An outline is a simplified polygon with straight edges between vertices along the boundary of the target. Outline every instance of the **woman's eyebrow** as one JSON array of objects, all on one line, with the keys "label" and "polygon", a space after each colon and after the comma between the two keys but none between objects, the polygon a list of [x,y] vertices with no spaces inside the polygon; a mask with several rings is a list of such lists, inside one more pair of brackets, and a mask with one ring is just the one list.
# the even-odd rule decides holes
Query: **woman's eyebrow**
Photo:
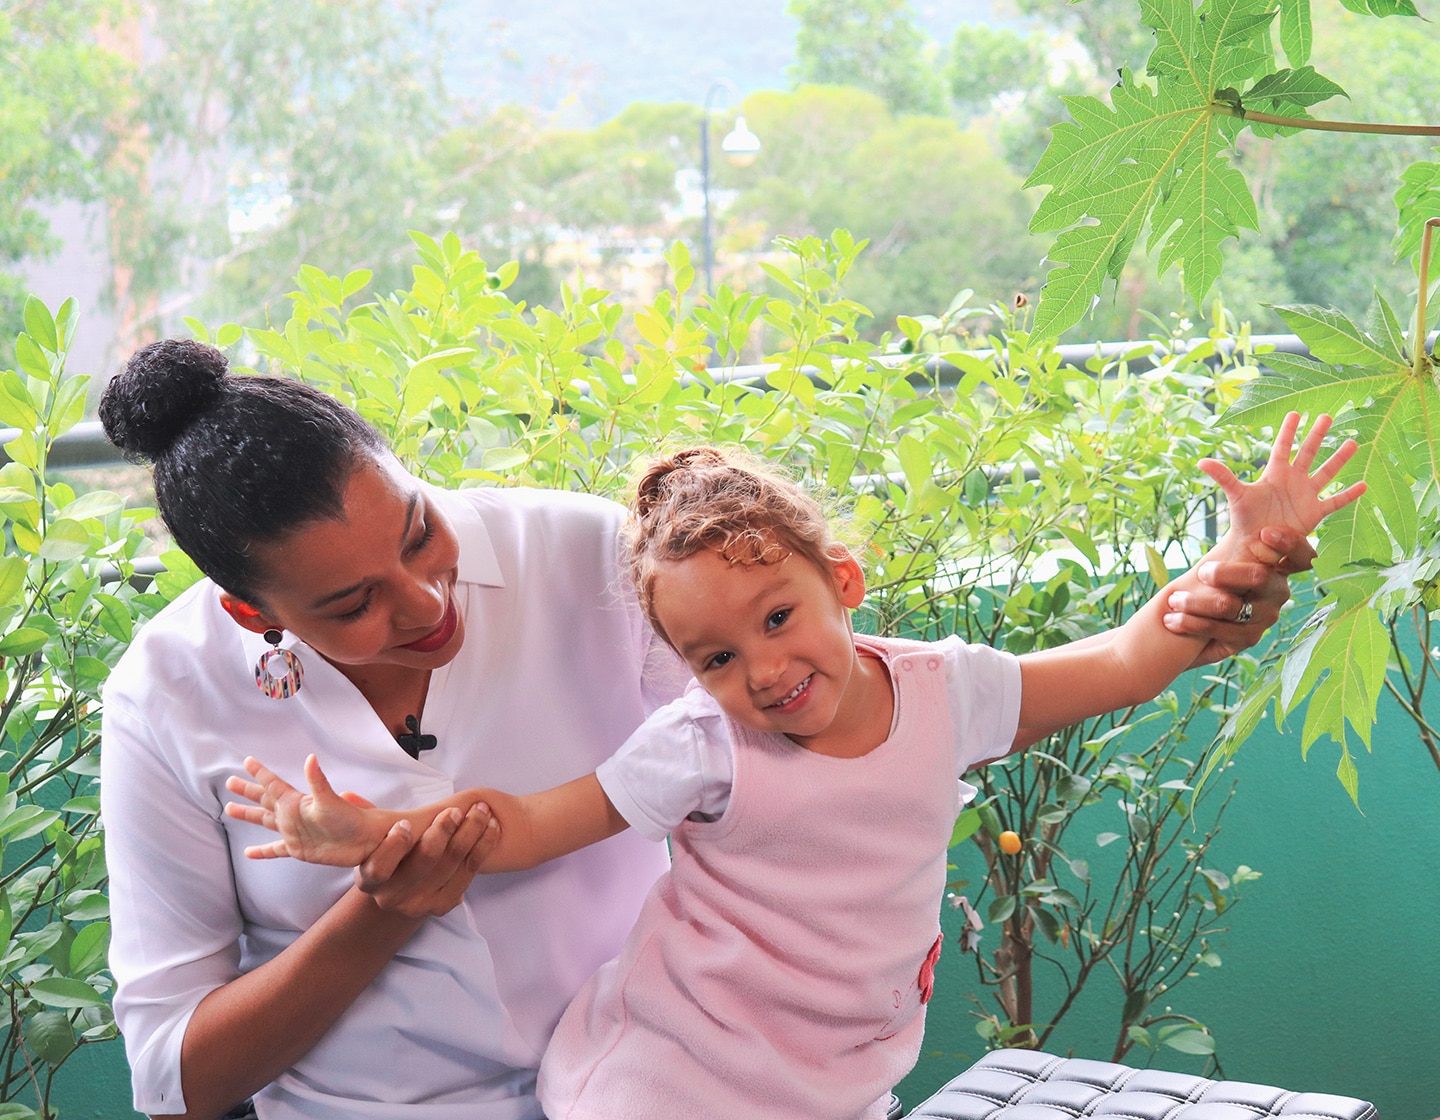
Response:
[{"label": "woman's eyebrow", "polygon": [[[329,593],[312,602],[310,610],[318,610],[356,593],[365,586],[366,581],[362,580],[350,586]],[[402,551],[411,532],[420,496],[418,491],[411,494],[407,502],[405,517],[399,544]]]}]

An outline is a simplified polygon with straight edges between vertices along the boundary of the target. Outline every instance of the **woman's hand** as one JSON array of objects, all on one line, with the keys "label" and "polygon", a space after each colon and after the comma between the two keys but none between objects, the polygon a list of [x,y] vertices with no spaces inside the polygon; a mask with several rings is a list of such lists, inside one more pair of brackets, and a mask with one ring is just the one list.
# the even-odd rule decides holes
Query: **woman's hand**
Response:
[{"label": "woman's hand", "polygon": [[355,873],[358,887],[382,909],[396,911],[412,917],[444,914],[459,904],[475,873],[471,868],[479,866],[499,840],[499,825],[484,805],[475,804],[465,814],[454,808],[442,812],[416,841],[408,821],[399,821]]},{"label": "woman's hand", "polygon": [[[1191,667],[1206,666],[1249,648],[1278,620],[1280,610],[1289,598],[1289,574],[1309,569],[1316,552],[1302,534],[1288,528],[1268,527],[1260,531],[1261,541],[1283,559],[1274,567],[1248,561],[1222,561],[1203,564],[1197,573],[1205,588],[1171,593],[1163,623],[1170,632],[1209,638]],[[1246,602],[1251,609],[1247,622],[1236,622]]]}]

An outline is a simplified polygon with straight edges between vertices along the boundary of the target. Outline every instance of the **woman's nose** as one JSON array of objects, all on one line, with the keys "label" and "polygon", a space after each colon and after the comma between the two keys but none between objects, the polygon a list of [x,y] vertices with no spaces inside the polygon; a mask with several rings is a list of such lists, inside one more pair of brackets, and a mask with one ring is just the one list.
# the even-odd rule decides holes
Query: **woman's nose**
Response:
[{"label": "woman's nose", "polygon": [[446,598],[444,582],[415,578],[408,583],[396,622],[401,628],[412,629],[438,626],[444,616]]}]

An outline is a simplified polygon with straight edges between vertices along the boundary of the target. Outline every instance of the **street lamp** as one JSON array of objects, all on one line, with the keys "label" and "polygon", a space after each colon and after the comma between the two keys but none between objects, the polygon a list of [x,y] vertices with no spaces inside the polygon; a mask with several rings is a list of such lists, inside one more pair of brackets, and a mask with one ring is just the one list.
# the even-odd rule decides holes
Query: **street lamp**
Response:
[{"label": "street lamp", "polygon": [[[707,295],[713,293],[713,257],[710,167],[709,121],[712,101],[717,91],[726,90],[738,100],[740,92],[733,82],[727,79],[719,79],[711,85],[705,96],[700,125],[700,134],[703,207],[703,250],[705,289]],[[761,141],[747,126],[744,116],[739,114],[733,129],[722,139],[721,150],[734,166],[745,167],[753,163],[761,149]]]}]

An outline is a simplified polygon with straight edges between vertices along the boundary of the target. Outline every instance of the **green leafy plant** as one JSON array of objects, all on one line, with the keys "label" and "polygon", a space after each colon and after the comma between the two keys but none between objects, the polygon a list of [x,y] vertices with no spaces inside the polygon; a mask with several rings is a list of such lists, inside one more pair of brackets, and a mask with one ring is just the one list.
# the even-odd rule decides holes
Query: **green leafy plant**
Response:
[{"label": "green leafy plant", "polygon": [[[907,567],[893,583],[879,582],[876,609],[886,622],[936,637],[952,632],[1019,652],[1058,645],[1122,620],[1203,550],[1214,491],[1192,464],[1219,442],[1227,455],[1253,456],[1256,446],[1241,430],[1217,427],[1213,412],[1255,373],[1249,339],[1226,331],[1224,313],[1204,343],[1165,337],[1135,350],[1154,366],[1136,373],[1126,358],[1080,371],[1061,365],[1051,345],[1018,329],[966,342],[980,351],[947,353],[931,336],[957,328],[956,308],[950,318],[921,323],[911,348],[938,351],[962,370],[955,389],[935,388],[945,407],[928,420],[937,430],[898,448],[907,485],[932,498],[929,516],[894,525]],[[975,950],[978,1030],[991,1046],[1047,1046],[1085,991],[1102,990],[1114,1012],[1113,1060],[1123,1060],[1135,1046],[1211,1056],[1216,1042],[1202,1024],[1173,1007],[1175,987],[1219,961],[1216,943],[1242,885],[1258,875],[1248,867],[1220,870],[1209,852],[1233,788],[1199,790],[1204,745],[1259,663],[1247,656],[1146,706],[1078,724],[1017,756],[971,773],[983,795],[958,821],[952,885],[960,940]],[[1019,851],[1006,851],[1000,838],[1008,831],[1019,837]]]},{"label": "green leafy plant", "polygon": [[0,373],[0,424],[10,426],[0,473],[0,515],[4,518],[5,550],[0,565],[0,900],[0,1113],[8,1118],[53,1117],[49,1099],[54,1076],[79,1047],[117,1037],[108,1001],[112,984],[106,970],[109,929],[97,790],[100,687],[139,622],[165,601],[164,589],[140,592],[130,583],[144,540],[139,526],[150,511],[126,508],[120,495],[100,490],[79,493],[68,483],[46,476],[52,442],[81,419],[88,379],[65,374],[65,359],[75,328],[75,304],[67,301],[55,315],[33,297],[24,305],[25,330],[15,342],[18,368]]}]

